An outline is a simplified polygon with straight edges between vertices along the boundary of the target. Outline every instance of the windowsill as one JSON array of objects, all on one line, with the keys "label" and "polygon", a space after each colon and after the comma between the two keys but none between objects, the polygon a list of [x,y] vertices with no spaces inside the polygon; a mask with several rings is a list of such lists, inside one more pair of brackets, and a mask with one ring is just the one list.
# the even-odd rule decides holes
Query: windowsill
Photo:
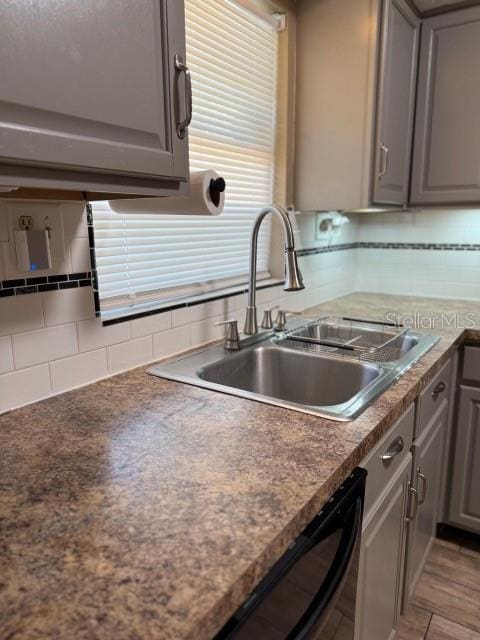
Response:
[{"label": "windowsill", "polygon": [[[198,295],[187,298],[165,301],[161,303],[153,302],[138,303],[133,306],[128,306],[97,312],[97,314],[102,320],[102,324],[106,326],[122,322],[178,309],[183,308],[190,307],[243,294],[248,291],[248,284],[243,284],[230,287],[217,291]],[[284,280],[270,278],[257,283],[256,289],[259,290],[281,286]]]}]

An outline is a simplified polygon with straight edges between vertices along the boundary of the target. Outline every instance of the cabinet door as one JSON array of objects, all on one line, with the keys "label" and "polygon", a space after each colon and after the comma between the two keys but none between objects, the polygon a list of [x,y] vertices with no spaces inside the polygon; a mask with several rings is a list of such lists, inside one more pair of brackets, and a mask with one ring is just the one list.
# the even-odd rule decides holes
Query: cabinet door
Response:
[{"label": "cabinet door", "polygon": [[356,640],[390,640],[395,637],[399,613],[400,597],[403,577],[404,557],[405,520],[409,477],[411,468],[411,456],[408,455],[392,481],[390,487],[365,526],[362,535],[361,552],[356,613],[356,627],[355,636]]},{"label": "cabinet door", "polygon": [[377,203],[407,204],[408,196],[415,99],[420,20],[412,11],[406,0],[385,0],[384,7],[377,115],[373,200]]},{"label": "cabinet door", "polygon": [[298,2],[297,29],[297,48],[295,150],[295,207],[302,211],[341,209],[354,209],[368,206],[370,197],[370,178],[374,97],[374,74],[377,55],[377,28],[380,0],[304,0]]},{"label": "cabinet door", "polygon": [[466,386],[461,386],[455,441],[455,448],[449,518],[451,522],[467,529],[480,533],[480,389]]},{"label": "cabinet door", "polygon": [[16,184],[12,176],[25,174],[24,168],[56,171],[61,183],[61,170],[68,170],[71,180],[79,172],[98,184],[102,182],[97,176],[131,176],[158,185],[158,178],[185,180],[187,176],[187,140],[178,136],[176,123],[185,116],[185,90],[183,72],[175,68],[175,54],[185,57],[183,0],[84,0],[67,4],[51,0],[0,2],[0,173],[6,181]]},{"label": "cabinet door", "polygon": [[[421,573],[435,536],[438,519],[443,454],[448,406],[448,402],[444,401],[442,409],[437,412],[424,432],[422,436],[414,446],[413,465],[414,482],[418,497],[418,506],[415,519],[410,521],[407,539],[407,600],[411,597]],[[404,611],[408,603],[404,602]]]},{"label": "cabinet door", "polygon": [[411,203],[456,203],[480,201],[480,90],[479,71],[480,49],[480,6],[445,14],[425,20],[422,29],[422,42],[420,58],[418,99],[415,132]]}]

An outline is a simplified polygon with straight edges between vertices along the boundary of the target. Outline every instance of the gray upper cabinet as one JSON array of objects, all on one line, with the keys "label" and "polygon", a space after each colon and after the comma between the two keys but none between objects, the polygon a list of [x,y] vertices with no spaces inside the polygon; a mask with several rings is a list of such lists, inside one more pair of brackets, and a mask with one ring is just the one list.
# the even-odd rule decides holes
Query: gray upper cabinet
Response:
[{"label": "gray upper cabinet", "polygon": [[188,179],[188,155],[187,138],[177,125],[188,116],[188,78],[175,56],[185,62],[185,39],[184,8],[182,0],[86,0],[64,4],[52,0],[20,1],[0,3],[0,184],[42,188],[76,189],[161,195],[169,188],[175,190]]},{"label": "gray upper cabinet", "polygon": [[438,204],[480,202],[480,6],[464,10],[445,14],[425,20],[423,27],[419,74],[419,87],[415,135],[411,198],[412,203]]},{"label": "gray upper cabinet", "polygon": [[420,22],[405,0],[299,0],[298,4],[297,51],[295,176],[295,207],[300,210],[338,209],[351,210],[369,208],[373,203],[399,206],[407,202],[408,194],[420,28]]},{"label": "gray upper cabinet", "polygon": [[420,20],[412,11],[406,0],[385,0],[383,11],[381,55],[379,78],[374,162],[373,189],[373,202],[380,204],[406,204],[408,199],[412,139],[415,101],[418,52],[420,32]]},{"label": "gray upper cabinet", "polygon": [[[480,533],[480,395],[480,388],[461,386],[460,391],[453,470],[449,520],[454,524],[472,531]],[[474,351],[480,352],[480,348]]]}]

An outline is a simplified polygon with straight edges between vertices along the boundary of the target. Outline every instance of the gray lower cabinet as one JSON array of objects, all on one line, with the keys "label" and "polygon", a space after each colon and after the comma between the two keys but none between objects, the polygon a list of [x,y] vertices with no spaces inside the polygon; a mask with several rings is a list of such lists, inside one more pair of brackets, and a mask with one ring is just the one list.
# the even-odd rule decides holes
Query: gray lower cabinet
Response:
[{"label": "gray lower cabinet", "polygon": [[[417,399],[380,441],[360,465],[368,471],[361,548],[356,614],[355,640],[394,640],[398,629],[401,613],[405,612],[435,536],[437,523],[441,513],[444,449],[449,413],[449,390],[451,386],[452,364],[449,360],[432,379]],[[480,402],[480,388],[477,396]]]},{"label": "gray lower cabinet", "polygon": [[407,559],[405,577],[404,611],[413,593],[423,568],[435,536],[440,510],[440,492],[442,481],[442,466],[448,411],[448,402],[446,398],[440,406],[423,431],[421,436],[414,444],[412,448],[413,458],[413,472],[412,483],[416,492],[416,506],[408,523],[407,544]]},{"label": "gray lower cabinet", "polygon": [[399,620],[403,586],[406,528],[406,518],[411,506],[411,492],[410,483],[412,464],[411,448],[414,423],[414,404],[408,409],[385,435],[361,464],[368,472],[366,486],[365,509],[362,534],[356,613],[355,640],[392,640],[395,636]]},{"label": "gray lower cabinet", "polygon": [[[451,523],[480,534],[480,388],[462,385],[460,388],[454,451],[453,470],[450,501],[449,519]],[[480,353],[480,348],[475,350]]]},{"label": "gray lower cabinet", "polygon": [[85,0],[66,4],[51,0],[33,2],[0,2],[0,184],[39,188],[76,189],[162,195],[166,186],[174,190],[188,179],[188,150],[185,129],[177,125],[188,119],[188,75],[181,65],[185,60],[185,25],[183,0]]},{"label": "gray lower cabinet", "polygon": [[379,78],[374,161],[375,165],[373,183],[373,202],[381,204],[407,204],[409,191],[410,165],[415,102],[417,68],[420,31],[420,20],[413,11],[406,0],[385,0],[383,7],[381,54]]},{"label": "gray lower cabinet", "polygon": [[356,620],[356,640],[394,640],[399,621],[404,562],[405,532],[405,521],[408,498],[408,488],[411,469],[411,457],[409,453],[404,459],[391,482],[383,498],[377,505],[366,523],[362,536]]},{"label": "gray lower cabinet", "polygon": [[479,72],[480,50],[480,5],[463,10],[449,13],[427,19],[423,22],[420,60],[411,193],[411,202],[421,204],[480,202],[480,89]]}]

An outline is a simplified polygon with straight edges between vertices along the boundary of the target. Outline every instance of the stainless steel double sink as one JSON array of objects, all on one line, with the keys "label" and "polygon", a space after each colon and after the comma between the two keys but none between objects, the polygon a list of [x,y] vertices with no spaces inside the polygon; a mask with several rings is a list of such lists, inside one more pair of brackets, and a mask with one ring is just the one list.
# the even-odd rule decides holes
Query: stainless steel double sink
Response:
[{"label": "stainless steel double sink", "polygon": [[[221,345],[212,346],[162,365],[151,367],[147,372],[153,375],[306,413],[341,421],[352,420],[425,354],[438,340],[436,336],[408,333],[400,336],[394,342],[396,347],[386,353],[394,359],[375,362],[375,352],[368,354],[368,362],[349,348],[324,346],[314,349],[308,342],[291,340],[288,333],[276,335],[272,332],[244,340],[240,352],[226,352]],[[314,331],[328,333],[328,327],[316,322]],[[379,337],[371,327],[369,339],[374,342]],[[307,340],[312,332],[307,324],[305,331]]]}]

